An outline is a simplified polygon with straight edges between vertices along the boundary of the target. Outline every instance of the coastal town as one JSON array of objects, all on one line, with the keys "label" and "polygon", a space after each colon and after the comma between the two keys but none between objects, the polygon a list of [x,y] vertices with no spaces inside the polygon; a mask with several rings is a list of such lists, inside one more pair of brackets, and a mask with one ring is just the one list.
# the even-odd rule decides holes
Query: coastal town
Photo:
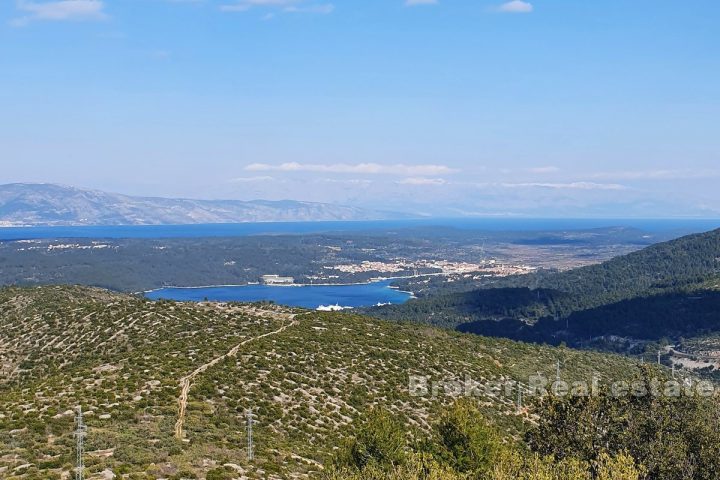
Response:
[{"label": "coastal town", "polygon": [[[459,275],[466,278],[479,279],[484,277],[518,275],[527,274],[536,271],[536,267],[522,264],[518,265],[501,263],[495,260],[488,260],[481,263],[459,262],[443,260],[426,260],[363,261],[358,263],[323,266],[321,274],[305,276],[309,284],[332,283],[338,283],[342,279],[347,279],[355,276],[365,278],[369,281],[432,276],[443,276],[454,277]],[[298,285],[294,277],[271,274],[265,274],[260,277],[260,284],[278,286]]]},{"label": "coastal town", "polygon": [[345,273],[365,273],[369,272],[396,273],[412,271],[416,275],[421,271],[427,274],[451,274],[484,273],[494,275],[507,275],[529,273],[536,269],[527,265],[510,265],[499,263],[495,260],[490,260],[480,263],[458,262],[443,260],[422,260],[412,261],[398,260],[389,262],[373,261],[364,261],[358,264],[327,266],[323,269],[334,270]]}]

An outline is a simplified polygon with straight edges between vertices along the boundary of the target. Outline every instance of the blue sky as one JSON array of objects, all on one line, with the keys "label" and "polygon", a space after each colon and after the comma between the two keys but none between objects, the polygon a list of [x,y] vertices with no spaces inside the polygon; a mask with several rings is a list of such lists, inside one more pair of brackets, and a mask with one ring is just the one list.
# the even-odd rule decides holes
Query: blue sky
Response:
[{"label": "blue sky", "polygon": [[438,215],[636,216],[720,216],[720,20],[720,2],[624,1],[370,0],[366,1],[318,0],[4,0],[0,6],[0,182],[52,182],[133,194],[204,198],[297,199],[407,210]]}]

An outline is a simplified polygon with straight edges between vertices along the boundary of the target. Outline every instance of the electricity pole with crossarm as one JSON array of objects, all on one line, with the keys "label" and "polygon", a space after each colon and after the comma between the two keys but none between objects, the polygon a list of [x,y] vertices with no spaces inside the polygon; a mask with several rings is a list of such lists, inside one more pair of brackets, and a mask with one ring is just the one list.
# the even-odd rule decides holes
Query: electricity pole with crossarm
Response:
[{"label": "electricity pole with crossarm", "polygon": [[77,408],[76,422],[77,428],[74,434],[76,439],[76,469],[75,480],[84,480],[84,461],[83,457],[84,451],[84,440],[87,434],[87,428],[84,422],[81,406]]},{"label": "electricity pole with crossarm", "polygon": [[254,461],[254,454],[253,431],[253,425],[255,421],[255,415],[251,408],[246,410],[247,432],[247,455],[248,461]]}]

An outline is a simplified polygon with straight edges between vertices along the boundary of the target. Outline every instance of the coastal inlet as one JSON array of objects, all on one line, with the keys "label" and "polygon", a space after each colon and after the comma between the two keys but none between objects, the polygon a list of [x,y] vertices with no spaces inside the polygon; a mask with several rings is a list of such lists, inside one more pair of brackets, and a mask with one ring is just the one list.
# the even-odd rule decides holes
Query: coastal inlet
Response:
[{"label": "coastal inlet", "polygon": [[218,286],[184,288],[170,287],[145,292],[146,297],[153,300],[164,299],[179,301],[189,301],[244,302],[271,301],[278,304],[321,310],[337,310],[349,308],[366,307],[381,304],[401,304],[412,298],[411,294],[389,286],[393,280],[383,280],[369,283],[346,285],[264,285]]}]

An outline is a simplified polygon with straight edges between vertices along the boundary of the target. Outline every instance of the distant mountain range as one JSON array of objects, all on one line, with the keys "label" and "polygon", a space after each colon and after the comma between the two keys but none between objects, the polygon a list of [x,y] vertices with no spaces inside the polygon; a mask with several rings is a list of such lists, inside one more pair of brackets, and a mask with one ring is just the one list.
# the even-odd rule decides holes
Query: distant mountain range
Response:
[{"label": "distant mountain range", "polygon": [[0,185],[0,226],[24,226],[123,225],[145,225],[227,223],[285,221],[341,221],[376,220],[406,218],[404,214],[376,211],[330,204],[295,201],[273,201],[203,200],[148,197],[138,197],[51,184],[18,184]]}]

